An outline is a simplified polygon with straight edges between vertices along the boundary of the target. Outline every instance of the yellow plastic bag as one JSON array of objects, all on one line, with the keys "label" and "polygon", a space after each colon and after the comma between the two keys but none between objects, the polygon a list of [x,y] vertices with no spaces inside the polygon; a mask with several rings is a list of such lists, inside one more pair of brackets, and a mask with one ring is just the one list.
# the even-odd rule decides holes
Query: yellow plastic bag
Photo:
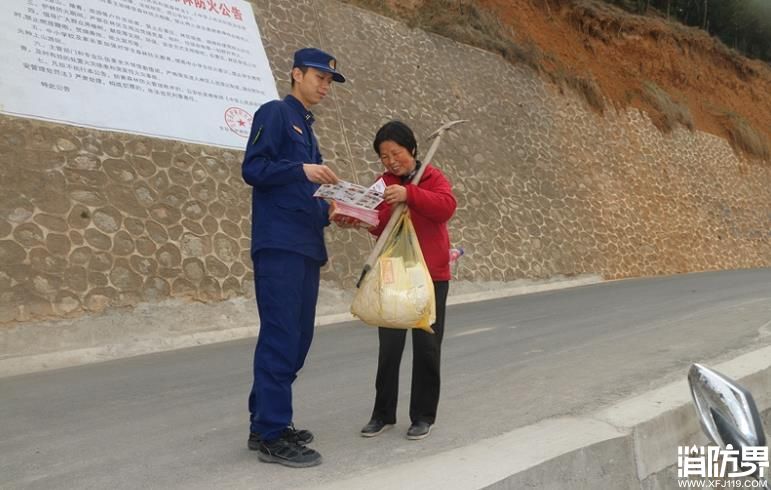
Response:
[{"label": "yellow plastic bag", "polygon": [[368,272],[354,297],[350,312],[369,325],[404,329],[413,328],[420,328],[432,333],[431,325],[435,322],[435,294],[433,284],[408,213],[404,213],[395,228],[373,268]]}]

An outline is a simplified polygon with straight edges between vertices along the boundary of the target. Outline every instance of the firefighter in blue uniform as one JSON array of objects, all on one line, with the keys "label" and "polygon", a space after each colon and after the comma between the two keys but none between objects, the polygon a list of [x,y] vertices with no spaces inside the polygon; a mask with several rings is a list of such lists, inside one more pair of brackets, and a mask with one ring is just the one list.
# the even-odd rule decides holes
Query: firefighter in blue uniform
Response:
[{"label": "firefighter in blue uniform", "polygon": [[336,59],[329,54],[314,48],[304,48],[295,52],[292,73],[292,91],[285,99],[267,102],[259,108],[254,117],[242,168],[242,177],[252,188],[252,232],[251,255],[253,260],[256,297],[261,325],[254,357],[254,382],[249,398],[251,421],[248,448],[257,451],[259,460],[294,467],[312,466],[321,462],[321,454],[306,446],[314,437],[309,430],[296,430],[292,422],[292,399],[291,386],[304,362],[312,341],[321,266],[327,261],[323,230],[329,224],[327,203],[312,196],[320,184],[338,182],[335,173],[324,164],[312,126],[314,119],[309,109],[326,96],[333,81],[344,82],[344,78],[336,69]]}]

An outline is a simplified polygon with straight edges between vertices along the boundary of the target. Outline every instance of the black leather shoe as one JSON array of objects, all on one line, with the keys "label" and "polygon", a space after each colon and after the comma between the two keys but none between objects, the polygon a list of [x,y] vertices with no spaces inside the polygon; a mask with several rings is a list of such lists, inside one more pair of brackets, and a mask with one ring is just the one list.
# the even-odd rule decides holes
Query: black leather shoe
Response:
[{"label": "black leather shoe", "polygon": [[381,420],[377,419],[371,419],[361,430],[360,434],[364,437],[374,437],[380,434],[385,430],[394,424],[387,424]]},{"label": "black leather shoe", "polygon": [[428,436],[431,430],[432,424],[426,423],[428,422],[419,421],[413,423],[410,427],[407,432],[407,439],[412,440],[419,440],[424,438]]}]

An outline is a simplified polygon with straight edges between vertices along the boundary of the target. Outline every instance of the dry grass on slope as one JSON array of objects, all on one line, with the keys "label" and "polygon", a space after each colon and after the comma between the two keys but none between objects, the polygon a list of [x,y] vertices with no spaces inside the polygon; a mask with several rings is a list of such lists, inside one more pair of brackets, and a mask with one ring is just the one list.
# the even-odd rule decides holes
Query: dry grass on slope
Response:
[{"label": "dry grass on slope", "polygon": [[674,129],[678,123],[693,131],[694,125],[693,120],[687,105],[674,101],[667,92],[651,81],[646,81],[643,85],[643,91],[642,95],[648,103],[656,109],[660,116],[654,118],[654,122],[663,132],[668,132]]},{"label": "dry grass on slope", "polygon": [[732,146],[748,154],[753,155],[765,161],[771,160],[771,153],[767,139],[760,133],[753,128],[745,118],[738,114],[728,111],[721,111],[718,115],[724,122],[729,134]]}]

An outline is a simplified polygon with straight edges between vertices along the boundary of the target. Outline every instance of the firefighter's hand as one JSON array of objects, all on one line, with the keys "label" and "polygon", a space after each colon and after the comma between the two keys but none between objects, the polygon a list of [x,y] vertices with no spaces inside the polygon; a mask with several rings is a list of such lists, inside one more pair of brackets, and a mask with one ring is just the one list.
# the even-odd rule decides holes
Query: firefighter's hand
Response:
[{"label": "firefighter's hand", "polygon": [[329,166],[317,164],[309,164],[305,163],[303,167],[304,172],[309,181],[318,184],[335,184],[339,181],[337,177]]}]

